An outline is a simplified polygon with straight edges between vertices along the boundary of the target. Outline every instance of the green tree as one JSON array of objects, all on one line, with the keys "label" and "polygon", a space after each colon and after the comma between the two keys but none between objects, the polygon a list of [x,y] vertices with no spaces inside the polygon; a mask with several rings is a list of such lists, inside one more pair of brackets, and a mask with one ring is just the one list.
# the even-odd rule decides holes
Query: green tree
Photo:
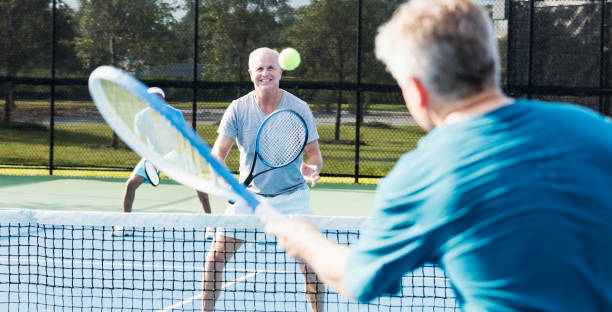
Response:
[{"label": "green tree", "polygon": [[363,0],[363,5],[362,38],[361,42],[362,48],[362,83],[387,84],[396,84],[395,80],[386,70],[384,64],[375,57],[375,38],[378,32],[378,28],[390,18],[395,10],[405,0]]},{"label": "green tree", "polygon": [[[357,61],[358,13],[358,1],[352,0],[315,0],[309,5],[297,9],[298,18],[288,30],[287,35],[292,43],[302,54],[304,59],[314,60],[302,68],[303,78],[342,83],[351,82],[356,82]],[[373,39],[377,28],[385,19],[389,17],[399,1],[363,0],[362,5],[362,19],[361,23],[362,31],[362,81],[369,80],[380,82],[381,76],[388,80],[384,71],[384,67],[376,61],[373,52]],[[336,90],[336,123],[334,139],[339,140],[341,119],[341,105],[344,101],[342,90]],[[331,111],[330,101],[325,101],[323,109],[327,111]]]},{"label": "green tree", "polygon": [[[9,77],[15,77],[22,72],[32,72],[44,65],[50,69],[52,12],[49,0],[32,0],[28,1],[12,0],[1,0],[0,5],[0,52],[0,72]],[[14,93],[14,86],[11,82],[7,82],[5,88],[5,99],[4,120],[8,122],[11,118],[11,112],[15,108]]]},{"label": "green tree", "polygon": [[288,9],[287,0],[205,0],[200,10],[199,27],[199,43],[201,52],[199,59],[204,65],[203,79],[219,81],[248,81],[248,74],[246,69],[249,53],[257,47],[266,46],[273,48],[280,47],[284,41],[280,36],[282,22],[276,12],[286,13]]},{"label": "green tree", "polygon": [[[152,65],[168,64],[175,48],[173,34],[170,29],[176,22],[171,14],[173,7],[160,0],[80,0],[80,9],[76,16],[79,32],[74,41],[77,55],[86,69],[90,70],[104,64],[120,67],[130,72],[138,72]],[[118,148],[118,137],[113,133],[112,144],[114,148]]]},{"label": "green tree", "polygon": [[[303,66],[303,76],[318,79],[343,83],[349,81],[354,81],[356,60],[357,8],[357,1],[351,0],[323,0],[319,1],[313,1],[310,5],[297,9],[298,18],[287,33],[293,44],[302,54],[305,59],[314,60],[307,66]],[[339,141],[339,130],[341,107],[343,100],[343,90],[337,90],[336,122],[335,139]],[[330,101],[325,101],[324,111],[331,111]]]},{"label": "green tree", "polygon": [[92,69],[103,64],[121,67],[129,71],[137,71],[147,66],[155,65],[168,64],[175,48],[173,34],[170,29],[176,22],[171,13],[174,8],[169,4],[160,0],[80,0],[80,9],[76,16],[79,32],[74,41],[77,55],[86,69]]},{"label": "green tree", "polygon": [[176,24],[171,29],[171,30],[176,38],[175,47],[176,51],[175,53],[177,61],[184,63],[189,63],[193,62],[194,45],[194,13],[195,15],[194,5],[200,2],[197,0],[183,0],[183,2],[180,6],[180,10],[183,10],[185,13]]}]

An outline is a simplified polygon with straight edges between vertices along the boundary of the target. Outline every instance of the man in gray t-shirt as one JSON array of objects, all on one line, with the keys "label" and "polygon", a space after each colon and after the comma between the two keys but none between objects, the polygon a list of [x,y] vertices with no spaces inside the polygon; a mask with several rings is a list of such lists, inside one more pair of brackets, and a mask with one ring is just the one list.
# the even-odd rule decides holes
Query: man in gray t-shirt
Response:
[{"label": "man in gray t-shirt", "polygon": [[[279,83],[282,73],[278,60],[278,52],[268,48],[258,48],[249,55],[249,73],[255,89],[246,95],[232,102],[224,114],[218,130],[219,135],[212,149],[212,154],[223,163],[235,141],[240,151],[240,181],[244,180],[250,171],[255,150],[257,132],[264,119],[278,109],[290,109],[295,111],[305,120],[309,133],[303,155],[287,166],[272,170],[256,177],[248,188],[261,201],[269,204],[285,214],[312,214],[309,204],[310,194],[307,182],[314,186],[320,178],[319,174],[322,166],[322,160],[318,143],[318,134],[313,116],[307,104],[295,96],[279,88]],[[226,263],[243,243],[245,238],[239,235],[227,233],[220,229],[216,234],[211,250],[207,253],[203,277],[203,311],[212,311],[221,289],[223,269]],[[306,289],[306,297],[313,311],[322,311],[324,288],[310,268],[300,263],[300,268],[305,273]],[[226,214],[253,214],[250,207],[238,203],[227,206]],[[258,160],[254,172],[258,173],[264,164]]]},{"label": "man in gray t-shirt", "polygon": [[[267,115],[258,104],[255,90],[232,102],[224,114],[218,130],[221,140],[225,140],[225,137],[236,141],[240,154],[240,181],[244,180],[250,171],[255,150],[256,137],[260,126]],[[249,187],[249,191],[267,196],[273,196],[294,191],[305,186],[305,180],[300,170],[303,158],[299,157],[294,162],[287,166],[275,169],[256,177]],[[307,143],[316,144],[319,137],[313,116],[306,103],[287,91],[282,91],[280,102],[275,109],[290,109],[298,113],[305,120],[308,130],[308,136]],[[263,162],[257,161],[254,173],[267,169]],[[316,148],[313,152],[317,152]]]}]

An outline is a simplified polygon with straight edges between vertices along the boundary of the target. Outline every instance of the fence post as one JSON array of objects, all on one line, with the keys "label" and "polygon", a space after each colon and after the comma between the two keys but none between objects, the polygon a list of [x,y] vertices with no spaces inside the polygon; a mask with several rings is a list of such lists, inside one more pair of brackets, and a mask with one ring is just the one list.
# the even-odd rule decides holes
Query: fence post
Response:
[{"label": "fence post", "polygon": [[50,147],[49,150],[49,175],[53,175],[54,159],[54,133],[55,101],[55,92],[56,76],[55,77],[56,48],[56,0],[53,0],[52,5],[52,31],[51,58],[51,82],[50,109],[49,142]]},{"label": "fence post", "polygon": [[198,69],[198,28],[199,10],[198,12],[199,6],[199,0],[193,0],[194,8],[194,40],[193,73],[193,91],[192,114],[192,128],[197,131],[197,90],[198,72],[197,67]]},{"label": "fence post", "polygon": [[532,98],[532,78],[533,68],[532,70],[533,62],[533,48],[534,24],[535,4],[535,0],[530,0],[529,30],[528,51],[529,58],[528,61],[528,77],[527,94],[527,98],[530,99]]},{"label": "fence post", "polygon": [[361,56],[362,49],[361,48],[362,24],[362,0],[358,0],[358,5],[357,45],[357,60],[356,83],[356,107],[355,152],[355,175],[354,182],[359,184],[359,165],[360,161],[359,157],[360,151],[360,135],[361,117],[362,113],[361,108]]},{"label": "fence post", "polygon": [[608,100],[608,96],[602,91],[606,88],[607,84],[607,53],[605,48],[606,38],[606,16],[607,6],[605,0],[600,0],[601,19],[600,32],[600,85],[599,108],[599,112],[602,114],[607,114],[606,108]]},{"label": "fence post", "polygon": [[513,5],[514,5],[512,0],[508,0],[507,17],[507,25],[508,25],[506,38],[507,42],[506,49],[506,92],[512,96],[515,96],[510,92],[515,92],[512,87],[513,83],[511,80],[513,71],[512,61],[513,53],[513,28],[512,24],[513,16]]}]

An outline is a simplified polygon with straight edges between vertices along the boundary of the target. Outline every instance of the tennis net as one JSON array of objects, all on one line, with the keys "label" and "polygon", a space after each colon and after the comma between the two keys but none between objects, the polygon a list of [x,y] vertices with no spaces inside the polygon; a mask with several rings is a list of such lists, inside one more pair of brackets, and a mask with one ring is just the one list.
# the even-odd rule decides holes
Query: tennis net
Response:
[{"label": "tennis net", "polygon": [[[20,209],[2,209],[0,215],[0,309],[6,311],[200,311],[202,303],[201,291],[205,254],[213,244],[205,236],[206,227],[222,228],[226,231],[239,232],[247,241],[226,264],[223,276],[223,285],[216,306],[216,311],[309,311],[303,275],[294,259],[278,250],[274,238],[262,232],[262,225],[258,219],[248,216],[218,216],[187,214],[71,212],[60,212]],[[361,304],[339,295],[327,286],[324,295],[326,311],[459,311],[450,283],[438,267],[424,266],[403,277],[400,295],[380,297],[368,304]],[[359,238],[359,230],[368,220],[364,218],[340,217],[310,217],[330,240],[344,244],[351,244]],[[125,236],[112,236],[113,226],[125,226]]]}]

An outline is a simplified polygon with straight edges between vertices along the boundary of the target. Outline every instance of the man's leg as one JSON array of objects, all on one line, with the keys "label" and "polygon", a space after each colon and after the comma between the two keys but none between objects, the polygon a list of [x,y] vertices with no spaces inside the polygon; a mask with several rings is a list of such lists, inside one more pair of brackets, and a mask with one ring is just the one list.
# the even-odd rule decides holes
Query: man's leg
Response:
[{"label": "man's leg", "polygon": [[313,312],[323,312],[325,311],[324,307],[325,285],[317,280],[318,278],[315,272],[306,264],[300,263],[299,266],[305,277],[305,282],[306,298],[309,303],[311,308]]},{"label": "man's leg", "polygon": [[221,290],[223,270],[226,264],[233,256],[236,251],[245,241],[220,235],[217,235],[213,241],[211,250],[207,253],[204,268],[203,277],[202,296],[203,302],[202,307],[202,311],[213,311],[217,299]]},{"label": "man's leg", "polygon": [[[275,199],[271,203],[274,207],[278,207],[287,213],[291,214],[306,215],[312,214],[312,210],[310,208],[310,192],[308,188],[305,188],[284,196],[282,195]],[[303,263],[299,263],[300,269],[304,274],[305,280],[306,298],[313,312],[324,312],[325,296],[325,286],[323,283],[319,282],[315,272],[309,267]]]},{"label": "man's leg", "polygon": [[[145,180],[142,176],[133,173],[127,180],[124,192],[123,203],[123,212],[127,213],[131,212],[136,190]],[[132,235],[133,231],[128,231],[122,226],[115,226],[111,234],[113,236],[121,236]]]},{"label": "man's leg", "polygon": [[209,197],[207,193],[199,192],[201,191],[196,191],[197,193],[198,198],[200,201],[202,205],[203,209],[205,213],[210,214],[211,212],[211,205],[210,207]]},{"label": "man's leg", "polygon": [[[211,212],[211,208],[208,194],[203,192],[197,191],[196,190],[198,198],[202,205],[203,209],[206,214],[210,214]],[[215,233],[215,229],[211,227],[206,227],[205,234],[205,238],[206,240],[210,240],[214,238]]]},{"label": "man's leg", "polygon": [[139,175],[133,173],[127,181],[124,193],[123,204],[123,211],[127,213],[131,212],[133,203],[134,202],[136,189],[146,180]]}]

